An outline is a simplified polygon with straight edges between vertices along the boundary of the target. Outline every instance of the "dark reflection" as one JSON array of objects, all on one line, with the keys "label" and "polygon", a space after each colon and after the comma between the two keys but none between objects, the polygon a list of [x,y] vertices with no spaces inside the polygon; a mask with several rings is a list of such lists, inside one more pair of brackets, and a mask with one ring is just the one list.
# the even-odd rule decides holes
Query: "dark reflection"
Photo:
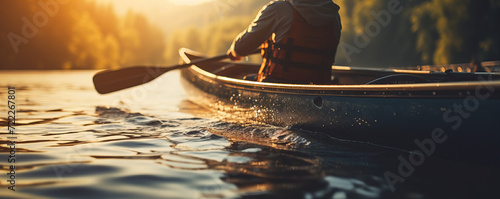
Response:
[{"label": "dark reflection", "polygon": [[[227,156],[245,157],[251,160],[244,162],[218,161],[205,161],[209,168],[223,171],[228,174],[221,179],[237,186],[239,191],[244,198],[399,198],[424,198],[496,198],[498,194],[495,186],[500,178],[500,172],[497,166],[483,163],[497,161],[499,157],[492,157],[482,154],[476,154],[477,161],[458,161],[466,158],[457,158],[457,161],[445,160],[437,156],[426,156],[421,160],[417,158],[417,165],[411,162],[410,157],[417,157],[409,152],[362,143],[339,140],[320,133],[312,132],[280,127],[275,127],[233,120],[195,106],[188,101],[180,105],[182,111],[202,117],[217,117],[229,122],[222,122],[209,128],[210,132],[231,140],[231,145],[225,149],[231,153]],[[259,148],[256,152],[244,153],[245,149]],[[456,157],[465,156],[462,152],[456,151]],[[440,150],[439,145],[435,150]]]},{"label": "dark reflection", "polygon": [[[422,165],[413,167],[414,171],[409,177],[404,178],[404,182],[399,182],[394,185],[395,191],[391,191],[386,175],[388,171],[398,174],[398,170],[401,165],[398,156],[407,157],[409,153],[382,149],[374,147],[360,147],[353,143],[348,149],[346,145],[338,147],[339,142],[323,142],[323,147],[318,148],[296,149],[289,151],[260,146],[263,150],[253,154],[246,154],[254,160],[242,164],[226,163],[225,171],[229,174],[226,181],[237,185],[243,195],[253,198],[255,195],[284,198],[302,198],[312,196],[316,198],[332,198],[343,196],[347,198],[488,198],[498,194],[494,186],[500,177],[500,174],[497,169],[459,163],[430,158]],[[227,150],[236,151],[257,146],[242,142],[235,142]]]},{"label": "dark reflection", "polygon": [[[425,198],[474,198],[486,198],[496,195],[495,185],[500,176],[497,168],[480,166],[473,164],[449,161],[433,157],[426,158],[420,166],[408,166],[401,162],[400,157],[408,159],[410,153],[403,151],[360,143],[338,140],[319,133],[307,132],[295,130],[286,130],[289,135],[271,127],[246,125],[242,126],[226,123],[214,125],[210,132],[227,137],[232,142],[225,150],[229,152],[228,157],[238,157],[246,161],[241,162],[225,160],[221,162],[208,160],[203,160],[209,169],[221,170],[228,174],[220,179],[237,186],[240,193],[244,198],[260,198],[264,197],[275,198]],[[410,175],[392,183],[389,180],[394,180],[388,173],[400,174],[401,167],[404,171],[411,170]],[[296,136],[301,138],[290,139],[295,141],[305,139],[308,144],[301,145],[283,138]],[[273,140],[275,133],[281,135],[277,140]],[[226,132],[218,131],[222,125]]]},{"label": "dark reflection", "polygon": [[[363,152],[355,149],[351,152],[345,151],[344,147],[340,142],[330,148],[326,147],[285,147],[277,148],[244,141],[234,141],[225,149],[231,153],[227,156],[236,158],[229,158],[221,162],[204,160],[209,169],[223,170],[227,175],[221,179],[227,182],[236,185],[243,198],[305,198],[311,196],[315,198],[330,198],[339,197],[343,195],[356,198],[384,198],[381,196],[390,196],[381,176],[383,166],[377,162],[380,155],[372,151]],[[244,159],[249,161],[238,162],[233,160]],[[338,150],[344,148],[344,151]]]},{"label": "dark reflection", "polygon": [[[243,142],[234,142],[226,149],[232,152],[230,156],[246,157],[252,159],[248,162],[244,163],[239,163],[223,162],[212,165],[209,162],[209,167],[214,168],[218,168],[222,167],[228,175],[224,180],[227,182],[237,185],[242,195],[249,197],[257,193],[261,193],[259,197],[276,195],[285,198],[292,198],[301,196],[308,192],[315,192],[323,189],[328,185],[323,179],[325,174],[321,160],[317,157],[312,156],[298,152],[275,149],[271,148]],[[242,150],[260,148],[260,151],[253,153],[243,153]]]},{"label": "dark reflection", "polygon": [[[47,131],[32,140],[24,140],[19,143],[20,156],[19,175],[26,193],[50,197],[65,197],[79,194],[83,197],[157,198],[163,196],[167,198],[178,198],[186,193],[185,198],[344,198],[352,199],[363,198],[395,199],[497,198],[496,186],[500,175],[497,168],[441,160],[434,157],[426,158],[421,165],[413,167],[411,174],[395,184],[393,192],[386,178],[387,171],[400,175],[398,169],[402,166],[399,157],[407,158],[411,155],[407,152],[360,143],[340,140],[319,133],[259,124],[239,124],[211,120],[209,116],[161,118],[141,113],[132,113],[121,109],[98,107],[93,121],[86,121],[79,124],[87,124],[86,128],[76,129],[70,126],[59,131]],[[7,154],[6,141],[0,141],[0,153]],[[60,116],[66,119],[77,121],[77,116]],[[54,169],[65,172],[59,177]],[[205,114],[199,107],[191,109]],[[44,124],[49,127],[54,124]]]}]

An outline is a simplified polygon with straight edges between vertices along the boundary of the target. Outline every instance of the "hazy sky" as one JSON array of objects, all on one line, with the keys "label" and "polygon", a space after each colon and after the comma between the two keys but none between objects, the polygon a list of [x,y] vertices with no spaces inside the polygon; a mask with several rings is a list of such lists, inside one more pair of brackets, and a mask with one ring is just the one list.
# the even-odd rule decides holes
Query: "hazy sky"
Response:
[{"label": "hazy sky", "polygon": [[97,2],[108,3],[112,3],[114,6],[118,14],[124,14],[130,9],[134,10],[138,12],[148,13],[153,12],[159,12],[166,7],[169,3],[182,4],[197,4],[212,1],[214,0],[96,0]]},{"label": "hazy sky", "polygon": [[191,5],[213,1],[217,0],[96,0],[96,2],[107,4],[111,3],[115,9],[118,15],[126,15],[127,11],[132,10],[135,12],[144,14],[154,24],[165,31],[169,23],[169,19],[165,18],[165,12],[168,12],[169,8],[171,8],[172,3],[180,5]]}]

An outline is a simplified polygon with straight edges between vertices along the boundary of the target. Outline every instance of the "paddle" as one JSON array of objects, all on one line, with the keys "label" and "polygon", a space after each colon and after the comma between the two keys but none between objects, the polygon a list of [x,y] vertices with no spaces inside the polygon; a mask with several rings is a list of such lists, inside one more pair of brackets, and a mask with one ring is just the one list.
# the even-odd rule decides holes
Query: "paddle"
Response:
[{"label": "paddle", "polygon": [[221,55],[211,58],[202,58],[194,60],[192,62],[185,64],[168,67],[148,66],[136,66],[122,69],[114,70],[107,70],[99,72],[93,76],[93,80],[95,88],[99,94],[105,94],[125,89],[147,83],[155,79],[165,73],[169,71],[179,69],[186,68],[192,65],[222,60],[229,57],[226,55]]}]

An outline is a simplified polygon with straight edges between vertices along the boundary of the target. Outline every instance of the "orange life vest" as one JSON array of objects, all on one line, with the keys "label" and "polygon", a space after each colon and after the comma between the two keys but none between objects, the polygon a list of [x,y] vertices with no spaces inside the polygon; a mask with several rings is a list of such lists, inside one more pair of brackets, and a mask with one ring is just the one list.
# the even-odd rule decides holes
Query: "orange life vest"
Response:
[{"label": "orange life vest", "polygon": [[335,59],[338,44],[339,24],[333,24],[321,27],[310,26],[303,17],[294,8],[294,15],[291,30],[280,42],[276,43],[273,36],[261,46],[262,50],[263,62],[259,72],[258,82],[269,81],[286,82],[322,84],[328,84],[331,80],[331,67]]}]

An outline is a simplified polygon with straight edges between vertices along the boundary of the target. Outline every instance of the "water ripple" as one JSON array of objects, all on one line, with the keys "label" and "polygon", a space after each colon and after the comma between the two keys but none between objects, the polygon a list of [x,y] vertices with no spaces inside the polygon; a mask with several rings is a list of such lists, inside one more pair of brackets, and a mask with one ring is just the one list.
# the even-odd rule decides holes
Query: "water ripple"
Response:
[{"label": "water ripple", "polygon": [[[70,88],[86,88],[91,85],[77,85],[70,74],[58,75],[50,73],[40,77],[51,85],[73,85],[56,89],[54,86],[20,83],[16,87],[19,94],[18,98],[16,155],[17,192],[0,191],[0,198],[185,198],[328,198],[339,199],[378,198],[384,199],[399,198],[410,199],[425,198],[497,198],[496,183],[500,177],[498,168],[481,168],[430,159],[403,183],[399,183],[395,192],[391,192],[384,177],[386,170],[397,171],[399,162],[397,156],[409,154],[359,143],[343,141],[318,133],[254,123],[234,123],[213,119],[218,117],[212,113],[185,101],[182,92],[169,87],[152,91],[142,100],[133,95],[136,90],[132,89],[116,94],[100,96],[90,89],[67,90]],[[5,132],[8,119],[0,115],[0,159],[7,160],[10,152],[8,136]],[[90,80],[93,72],[75,72],[80,79]],[[165,75],[164,81],[178,80],[177,73]],[[1,170],[9,170],[10,163],[0,161]],[[0,188],[6,189],[6,180],[1,180]],[[0,98],[5,99],[5,92],[0,90]],[[6,107],[0,105],[0,111],[5,112]],[[68,79],[61,83],[61,77]],[[189,112],[180,113],[179,109]],[[22,80],[28,82],[30,78]]]}]

